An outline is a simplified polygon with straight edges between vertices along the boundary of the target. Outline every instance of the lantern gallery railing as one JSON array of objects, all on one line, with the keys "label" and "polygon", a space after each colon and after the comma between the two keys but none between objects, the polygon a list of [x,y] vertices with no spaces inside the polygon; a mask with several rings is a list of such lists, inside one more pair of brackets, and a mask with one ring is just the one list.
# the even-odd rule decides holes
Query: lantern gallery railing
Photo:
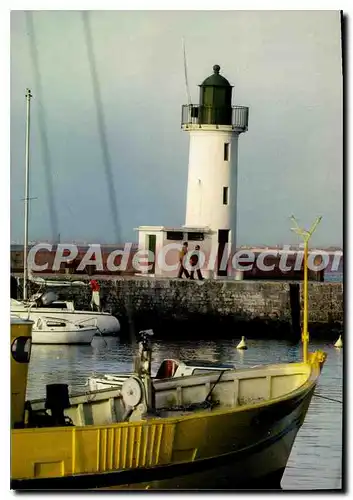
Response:
[{"label": "lantern gallery railing", "polygon": [[191,104],[182,106],[182,115],[181,124],[182,126],[195,125],[231,125],[233,129],[239,129],[245,132],[248,128],[248,120],[249,108],[241,106],[224,107],[220,108],[212,106],[197,105]]}]

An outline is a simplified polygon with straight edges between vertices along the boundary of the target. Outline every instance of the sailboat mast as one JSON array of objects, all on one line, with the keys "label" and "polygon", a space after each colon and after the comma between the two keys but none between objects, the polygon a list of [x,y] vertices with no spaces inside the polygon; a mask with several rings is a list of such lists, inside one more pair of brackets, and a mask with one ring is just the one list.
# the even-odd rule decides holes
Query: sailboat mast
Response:
[{"label": "sailboat mast", "polygon": [[25,219],[24,238],[24,251],[23,255],[24,263],[24,276],[23,295],[23,299],[26,300],[27,298],[28,274],[28,233],[29,211],[29,163],[30,131],[30,102],[32,95],[30,89],[27,88],[25,96],[26,98],[26,133],[25,156],[25,196],[24,201],[25,205],[24,214]]}]

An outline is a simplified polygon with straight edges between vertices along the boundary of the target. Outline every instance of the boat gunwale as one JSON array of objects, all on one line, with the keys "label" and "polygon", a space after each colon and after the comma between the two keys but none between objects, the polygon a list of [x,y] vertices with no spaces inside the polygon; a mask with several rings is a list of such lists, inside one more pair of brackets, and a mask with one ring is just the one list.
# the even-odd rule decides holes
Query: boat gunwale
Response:
[{"label": "boat gunwale", "polygon": [[[57,312],[67,314],[83,314],[91,316],[105,316],[114,318],[119,321],[117,317],[110,313],[105,311],[90,311],[74,309],[75,310],[70,310],[63,308],[51,308],[50,306],[46,307],[40,306],[42,307],[36,307],[30,304],[27,307],[22,304],[23,309],[13,309],[13,313],[16,314],[27,313],[31,314],[33,312],[37,314],[43,314],[49,310],[54,312],[53,313]],[[41,308],[44,311],[40,311]]]}]

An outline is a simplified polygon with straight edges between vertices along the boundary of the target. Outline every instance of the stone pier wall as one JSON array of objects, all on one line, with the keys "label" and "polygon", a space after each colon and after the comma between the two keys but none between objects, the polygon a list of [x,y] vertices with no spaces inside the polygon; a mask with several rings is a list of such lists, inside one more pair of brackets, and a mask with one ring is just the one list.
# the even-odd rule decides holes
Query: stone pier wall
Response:
[{"label": "stone pier wall", "polygon": [[[131,327],[135,330],[153,328],[157,336],[162,337],[175,334],[192,338],[223,337],[234,334],[234,329],[244,328],[244,334],[255,337],[264,337],[268,336],[282,338],[300,335],[300,319],[302,312],[301,295],[302,283],[273,281],[238,281],[206,280],[202,282],[186,280],[142,278],[130,278],[128,279],[107,279],[99,280],[104,307],[118,317],[122,325],[122,334],[131,332]],[[343,329],[343,283],[309,282],[309,324],[311,337],[337,337],[337,331]],[[73,299],[77,308],[81,309],[89,307],[91,296],[89,287],[79,288],[63,289],[62,297]],[[213,333],[208,334],[209,328]]]}]

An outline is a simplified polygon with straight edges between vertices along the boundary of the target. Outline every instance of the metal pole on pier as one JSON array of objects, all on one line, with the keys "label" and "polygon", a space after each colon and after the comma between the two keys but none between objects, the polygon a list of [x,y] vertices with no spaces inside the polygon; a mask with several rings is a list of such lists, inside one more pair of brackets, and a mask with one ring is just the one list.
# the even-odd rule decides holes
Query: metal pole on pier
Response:
[{"label": "metal pole on pier", "polygon": [[317,226],[320,222],[322,218],[321,216],[316,219],[309,230],[306,230],[299,227],[293,215],[291,218],[296,227],[291,229],[302,237],[304,242],[304,270],[303,293],[303,324],[302,333],[303,355],[303,360],[305,364],[308,360],[308,345],[309,341],[308,322],[308,243],[311,237]]},{"label": "metal pole on pier", "polygon": [[24,276],[23,295],[23,299],[26,300],[27,299],[28,265],[28,232],[29,210],[29,157],[30,135],[30,102],[32,95],[30,89],[27,88],[25,96],[26,98],[26,134],[25,157],[25,199],[24,197],[25,207],[24,211],[25,217],[24,240],[24,251],[23,255],[24,263]]}]

